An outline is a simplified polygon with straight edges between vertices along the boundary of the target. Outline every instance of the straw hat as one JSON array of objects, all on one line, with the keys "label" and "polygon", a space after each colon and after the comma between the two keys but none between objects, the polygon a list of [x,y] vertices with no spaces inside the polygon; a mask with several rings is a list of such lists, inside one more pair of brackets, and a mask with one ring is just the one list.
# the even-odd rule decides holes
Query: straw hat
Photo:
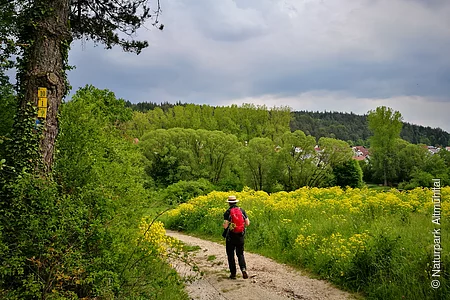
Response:
[{"label": "straw hat", "polygon": [[232,195],[230,197],[229,195],[227,202],[230,203],[236,203],[240,201],[238,200],[237,200],[236,196]]}]

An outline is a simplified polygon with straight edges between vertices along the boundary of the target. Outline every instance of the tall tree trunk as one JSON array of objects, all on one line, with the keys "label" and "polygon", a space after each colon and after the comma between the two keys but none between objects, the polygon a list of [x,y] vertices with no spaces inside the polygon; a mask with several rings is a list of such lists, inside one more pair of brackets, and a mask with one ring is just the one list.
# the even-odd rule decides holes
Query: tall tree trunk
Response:
[{"label": "tall tree trunk", "polygon": [[[58,111],[63,98],[67,94],[65,70],[71,38],[69,28],[69,0],[35,0],[32,7],[24,16],[24,25],[21,29],[21,42],[25,45],[23,59],[20,63],[18,74],[20,108],[22,112],[26,111],[30,104],[34,107],[38,107],[38,88],[47,88],[47,107],[46,118],[39,118],[42,128],[42,133],[39,137],[39,151],[43,164],[39,166],[39,173],[46,175],[51,171],[54,157],[55,140],[58,133]],[[22,117],[28,115],[21,113]]]}]

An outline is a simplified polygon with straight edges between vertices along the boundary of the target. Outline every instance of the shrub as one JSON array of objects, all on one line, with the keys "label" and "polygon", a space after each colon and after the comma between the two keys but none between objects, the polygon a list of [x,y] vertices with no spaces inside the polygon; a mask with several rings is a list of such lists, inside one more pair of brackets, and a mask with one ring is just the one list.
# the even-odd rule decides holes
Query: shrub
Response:
[{"label": "shrub", "polygon": [[139,245],[139,224],[144,213],[149,211],[148,191],[143,188],[143,169],[140,164],[141,156],[135,146],[120,135],[120,122],[128,117],[121,101],[115,99],[111,93],[90,87],[81,90],[72,101],[64,104],[61,113],[60,134],[57,145],[58,152],[53,173],[47,180],[22,172],[9,180],[1,180],[0,217],[0,298],[9,299],[77,299],[81,298],[114,299],[188,299],[179,278],[166,262]]},{"label": "shrub", "polygon": [[354,188],[358,188],[362,187],[363,183],[362,179],[363,175],[361,167],[357,161],[353,159],[345,162],[333,168],[333,172],[335,179],[335,184],[343,188],[347,186]]},{"label": "shrub", "polygon": [[200,179],[196,181],[180,181],[167,187],[163,192],[163,199],[167,204],[171,205],[179,203],[183,203],[191,199],[201,195],[205,195],[214,190],[214,186],[206,179]]}]

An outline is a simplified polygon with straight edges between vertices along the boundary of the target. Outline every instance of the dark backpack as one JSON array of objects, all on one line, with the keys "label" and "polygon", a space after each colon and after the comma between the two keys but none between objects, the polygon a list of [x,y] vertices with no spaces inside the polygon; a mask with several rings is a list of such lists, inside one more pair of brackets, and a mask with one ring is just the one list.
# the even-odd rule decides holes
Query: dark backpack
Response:
[{"label": "dark backpack", "polygon": [[230,221],[235,224],[234,228],[231,231],[235,233],[240,233],[244,232],[245,228],[244,221],[244,217],[242,212],[240,208],[238,207],[234,207],[230,209]]}]

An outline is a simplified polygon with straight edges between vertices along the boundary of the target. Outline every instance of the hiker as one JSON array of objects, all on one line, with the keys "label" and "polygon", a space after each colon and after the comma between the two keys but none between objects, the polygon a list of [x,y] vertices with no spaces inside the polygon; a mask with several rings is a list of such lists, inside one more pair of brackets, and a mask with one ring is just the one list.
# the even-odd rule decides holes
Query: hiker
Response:
[{"label": "hiker", "polygon": [[238,258],[238,263],[244,279],[247,279],[248,277],[244,255],[244,243],[245,227],[249,226],[250,222],[245,211],[241,208],[237,206],[238,199],[233,195],[228,197],[229,208],[227,210],[224,214],[224,221],[223,225],[224,229],[224,236],[226,239],[226,251],[228,258],[228,263],[230,271],[230,279],[236,279],[236,264],[234,255],[235,251]]}]

